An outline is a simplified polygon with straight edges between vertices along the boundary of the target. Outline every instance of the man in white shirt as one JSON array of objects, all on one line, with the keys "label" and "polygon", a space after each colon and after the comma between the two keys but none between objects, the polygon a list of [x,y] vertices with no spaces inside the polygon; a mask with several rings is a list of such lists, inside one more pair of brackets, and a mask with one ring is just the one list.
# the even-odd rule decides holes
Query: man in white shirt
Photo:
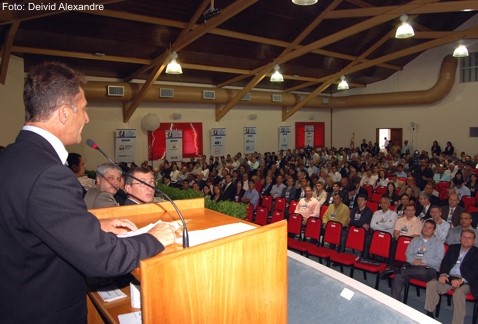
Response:
[{"label": "man in white shirt", "polygon": [[390,199],[387,197],[382,197],[380,202],[381,210],[377,210],[373,215],[371,223],[371,228],[374,230],[378,230],[387,232],[393,235],[394,228],[396,221],[398,217],[397,213],[394,211],[389,209],[390,207]]}]

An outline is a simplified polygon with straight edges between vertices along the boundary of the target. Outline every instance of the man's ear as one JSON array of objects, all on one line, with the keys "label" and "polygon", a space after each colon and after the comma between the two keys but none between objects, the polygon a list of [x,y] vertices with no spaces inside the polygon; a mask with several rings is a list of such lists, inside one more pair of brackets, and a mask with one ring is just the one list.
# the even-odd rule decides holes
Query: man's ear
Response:
[{"label": "man's ear", "polygon": [[62,106],[58,109],[59,119],[62,124],[66,124],[69,118],[70,111],[67,105],[60,105]]}]

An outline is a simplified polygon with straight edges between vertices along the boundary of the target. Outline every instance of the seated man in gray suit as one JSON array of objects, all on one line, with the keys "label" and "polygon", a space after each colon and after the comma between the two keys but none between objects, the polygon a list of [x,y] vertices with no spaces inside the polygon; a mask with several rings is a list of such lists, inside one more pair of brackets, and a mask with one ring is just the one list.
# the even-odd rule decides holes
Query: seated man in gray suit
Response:
[{"label": "seated man in gray suit", "polygon": [[121,177],[121,173],[116,167],[116,166],[110,163],[106,163],[99,165],[96,171],[96,188],[88,190],[84,198],[86,204],[88,209],[109,207],[118,206],[118,204],[115,199],[114,196],[118,190],[120,183]]}]

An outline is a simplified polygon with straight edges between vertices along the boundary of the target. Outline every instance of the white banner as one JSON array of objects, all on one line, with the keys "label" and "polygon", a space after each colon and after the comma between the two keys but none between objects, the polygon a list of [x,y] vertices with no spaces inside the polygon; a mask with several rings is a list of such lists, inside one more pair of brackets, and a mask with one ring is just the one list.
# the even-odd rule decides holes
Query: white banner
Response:
[{"label": "white banner", "polygon": [[311,146],[309,147],[314,147],[314,126],[312,125],[306,125],[305,128],[305,144],[304,142],[305,147]]},{"label": "white banner", "polygon": [[288,150],[290,147],[290,141],[291,127],[289,126],[280,126],[279,129],[279,151],[282,150]]},{"label": "white banner", "polygon": [[256,127],[244,127],[244,152],[247,153],[253,153],[257,150],[255,148],[256,140]]},{"label": "white banner", "polygon": [[116,129],[115,134],[115,162],[119,163],[120,162],[127,162],[127,163],[135,161],[135,151],[136,129]]},{"label": "white banner", "polygon": [[170,161],[180,161],[183,159],[182,154],[182,130],[168,130],[165,132],[166,138],[166,159]]},{"label": "white banner", "polygon": [[211,131],[211,146],[210,153],[211,151],[211,156],[216,157],[218,157],[225,156],[226,130],[225,128],[212,128]]}]

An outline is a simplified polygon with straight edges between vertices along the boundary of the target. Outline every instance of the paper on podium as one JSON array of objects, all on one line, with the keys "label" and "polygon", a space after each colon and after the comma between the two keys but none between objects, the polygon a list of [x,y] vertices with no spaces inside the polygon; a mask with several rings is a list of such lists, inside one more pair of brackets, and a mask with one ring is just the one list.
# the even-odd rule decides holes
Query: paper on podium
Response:
[{"label": "paper on podium", "polygon": [[[197,245],[218,239],[236,234],[247,231],[257,228],[257,227],[244,223],[239,222],[237,223],[223,225],[202,230],[198,230],[189,232],[189,246],[193,246]],[[176,239],[176,244],[182,244],[182,237]]]}]

